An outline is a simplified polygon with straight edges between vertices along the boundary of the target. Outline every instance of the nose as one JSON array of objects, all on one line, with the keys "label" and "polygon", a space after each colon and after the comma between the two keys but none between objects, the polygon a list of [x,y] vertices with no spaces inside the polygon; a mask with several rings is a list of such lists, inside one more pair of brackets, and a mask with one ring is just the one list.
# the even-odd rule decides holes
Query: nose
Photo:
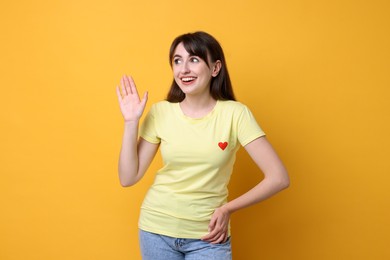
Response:
[{"label": "nose", "polygon": [[182,63],[181,69],[181,73],[186,74],[190,72],[190,70],[189,65],[187,61],[186,61]]}]

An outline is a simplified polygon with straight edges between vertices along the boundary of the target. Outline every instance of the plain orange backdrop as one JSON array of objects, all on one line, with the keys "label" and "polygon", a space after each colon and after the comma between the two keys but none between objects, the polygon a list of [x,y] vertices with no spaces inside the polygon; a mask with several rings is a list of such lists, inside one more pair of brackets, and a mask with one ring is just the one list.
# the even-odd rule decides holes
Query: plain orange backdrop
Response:
[{"label": "plain orange backdrop", "polygon": [[[148,109],[151,104],[164,98],[172,78],[168,60],[168,49],[173,38],[182,33],[203,30],[215,35],[224,48],[235,91],[239,100],[250,107],[289,170],[291,185],[289,189],[262,203],[232,215],[233,255],[237,260],[390,259],[389,243],[390,239],[390,168],[388,163],[390,152],[390,50],[390,5],[388,1],[348,1],[344,0],[294,1],[248,1],[180,1],[176,0],[158,1],[95,1],[87,0],[49,1],[45,0],[27,1],[16,0],[0,2],[0,107],[0,211],[0,260],[81,259],[140,259],[138,246],[137,225],[140,204],[156,170],[161,164],[160,157],[156,158],[145,178],[133,188],[121,188],[117,176],[117,163],[123,125],[114,89],[123,74],[133,74],[140,92],[149,91]],[[230,186],[230,197],[236,197],[260,181],[262,176],[242,149],[239,154]]]}]

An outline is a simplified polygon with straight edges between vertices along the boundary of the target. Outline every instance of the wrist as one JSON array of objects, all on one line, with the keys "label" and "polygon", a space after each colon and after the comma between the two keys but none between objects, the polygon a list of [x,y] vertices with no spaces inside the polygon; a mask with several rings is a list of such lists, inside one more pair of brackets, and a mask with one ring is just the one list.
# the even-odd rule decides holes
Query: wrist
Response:
[{"label": "wrist", "polygon": [[125,119],[124,124],[124,128],[127,129],[138,129],[139,123],[139,121],[137,120],[128,120],[126,121]]},{"label": "wrist", "polygon": [[233,210],[228,206],[230,206],[229,203],[224,204],[221,208],[225,211],[228,212],[229,215],[233,213]]},{"label": "wrist", "polygon": [[127,125],[132,125],[137,124],[138,126],[139,122],[139,119],[135,119],[133,120],[124,120],[124,124]]}]

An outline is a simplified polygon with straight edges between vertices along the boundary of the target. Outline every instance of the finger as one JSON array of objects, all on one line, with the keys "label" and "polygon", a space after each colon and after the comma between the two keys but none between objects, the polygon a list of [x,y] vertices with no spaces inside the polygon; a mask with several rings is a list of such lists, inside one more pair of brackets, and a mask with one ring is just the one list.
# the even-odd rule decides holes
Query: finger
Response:
[{"label": "finger", "polygon": [[127,91],[125,87],[125,76],[122,76],[121,81],[121,88],[123,95],[128,95]]},{"label": "finger", "polygon": [[[228,230],[225,228],[221,226],[217,226],[213,231],[213,232],[210,233],[208,238],[207,239],[208,241],[213,242],[219,243],[220,242],[227,236]],[[222,240],[220,240],[221,238],[222,236]],[[219,242],[216,242],[217,241]]]},{"label": "finger", "polygon": [[223,241],[225,237],[225,233],[222,233],[220,232],[218,233],[213,237],[207,240],[207,242],[209,242],[213,244],[217,244],[222,242]]},{"label": "finger", "polygon": [[226,229],[225,231],[221,231],[211,243],[215,244],[220,243],[225,243],[228,239],[228,232]]},{"label": "finger", "polygon": [[139,96],[135,83],[132,77],[130,76],[128,76],[129,84],[130,82],[131,93],[133,94],[137,94],[137,96]]},{"label": "finger", "polygon": [[145,92],[143,97],[141,101],[141,104],[143,108],[146,106],[146,103],[148,99],[148,92]]},{"label": "finger", "polygon": [[213,217],[212,217],[209,223],[208,230],[209,228],[209,232],[212,232],[210,231],[214,230],[217,220],[217,218]]},{"label": "finger", "polygon": [[222,234],[215,240],[210,243],[214,244],[218,244],[221,243],[225,240],[225,233]]},{"label": "finger", "polygon": [[219,232],[217,231],[219,230],[215,230],[215,229],[213,230],[208,234],[201,238],[202,240],[207,241],[214,241]]},{"label": "finger", "polygon": [[229,237],[226,233],[224,240],[223,239],[223,243],[226,243],[228,241]]},{"label": "finger", "polygon": [[127,75],[124,75],[123,79],[124,81],[125,88],[128,95],[133,94],[131,90],[131,88],[129,80]]},{"label": "finger", "polygon": [[201,240],[203,240],[207,241],[211,240],[218,234],[218,230],[212,229],[209,228],[209,233],[201,238]]}]

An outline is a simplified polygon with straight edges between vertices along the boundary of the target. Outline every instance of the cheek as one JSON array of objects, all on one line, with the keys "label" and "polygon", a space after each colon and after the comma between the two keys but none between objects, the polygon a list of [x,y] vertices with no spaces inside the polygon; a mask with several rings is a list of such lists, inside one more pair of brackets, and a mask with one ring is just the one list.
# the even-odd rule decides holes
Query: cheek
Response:
[{"label": "cheek", "polygon": [[210,69],[206,69],[206,68],[202,70],[202,75],[204,75],[204,77],[208,79],[212,78],[212,71]]},{"label": "cheek", "polygon": [[175,78],[178,77],[180,70],[179,69],[174,67],[172,70],[172,73]]},{"label": "cheek", "polygon": [[178,77],[178,75],[174,72],[173,71],[174,82],[175,80],[176,84],[180,86],[181,82],[181,81]]},{"label": "cheek", "polygon": [[177,85],[180,86],[180,82],[181,83],[179,79],[176,77],[174,77],[174,79]]}]

